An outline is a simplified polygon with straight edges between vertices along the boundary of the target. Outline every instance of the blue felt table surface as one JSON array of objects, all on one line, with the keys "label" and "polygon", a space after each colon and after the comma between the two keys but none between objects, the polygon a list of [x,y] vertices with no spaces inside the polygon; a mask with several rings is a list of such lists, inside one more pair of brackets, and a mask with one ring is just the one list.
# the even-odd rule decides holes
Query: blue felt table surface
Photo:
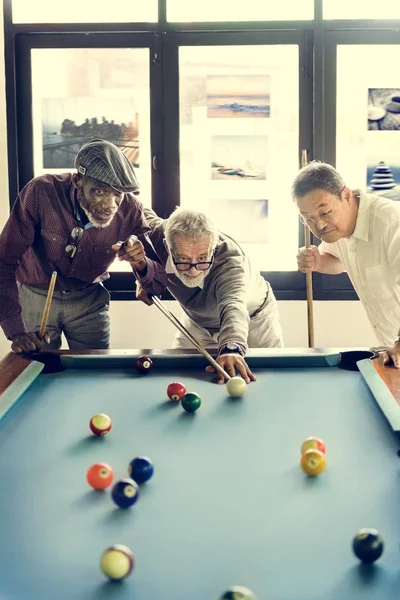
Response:
[{"label": "blue felt table surface", "polygon": [[[251,588],[260,600],[390,600],[400,598],[400,460],[396,454],[399,445],[359,373],[352,373],[333,368],[256,370],[258,381],[250,385],[243,400],[227,399],[225,387],[210,383],[208,376],[189,370],[161,371],[142,376],[118,370],[68,370],[62,373],[40,376],[0,423],[0,516],[0,600],[99,600],[105,598],[128,600],[217,600],[221,592],[233,583]],[[108,492],[92,492],[86,482],[87,467],[101,460],[113,466],[117,478],[126,477],[129,461],[137,455],[148,455],[155,463],[155,477],[141,488],[141,495],[135,507],[124,511],[115,507]],[[129,546],[137,557],[133,575],[121,585],[107,582],[99,569],[100,554],[115,542]],[[351,550],[352,536],[362,527],[378,527],[386,542],[384,557],[371,569],[361,569]],[[327,445],[327,471],[318,478],[307,478],[299,467],[300,444],[310,434],[323,438]],[[167,385],[177,379],[202,397],[202,406],[196,414],[188,414],[165,398]],[[114,429],[104,438],[89,436],[88,419],[99,411],[111,415]]]}]

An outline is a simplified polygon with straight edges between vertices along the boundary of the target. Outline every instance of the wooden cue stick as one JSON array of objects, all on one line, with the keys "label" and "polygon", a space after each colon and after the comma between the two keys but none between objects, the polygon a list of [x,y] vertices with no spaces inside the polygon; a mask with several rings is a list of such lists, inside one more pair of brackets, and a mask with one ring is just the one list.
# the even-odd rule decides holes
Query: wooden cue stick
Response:
[{"label": "wooden cue stick", "polygon": [[[313,294],[312,271],[306,273],[306,283],[307,305],[308,338],[308,344],[309,348],[314,348],[314,328],[313,305]],[[306,224],[304,224],[305,247],[307,248],[310,246],[311,242],[310,230]],[[307,150],[303,149],[302,151],[301,164],[301,168],[305,167],[308,163],[307,154]]]},{"label": "wooden cue stick", "polygon": [[39,338],[42,339],[46,329],[49,314],[53,295],[55,285],[57,276],[57,272],[53,271],[50,282],[48,292],[44,309],[40,327],[39,332]]},{"label": "wooden cue stick", "polygon": [[176,327],[182,332],[210,363],[216,370],[220,374],[224,377],[227,381],[231,379],[227,372],[222,368],[208,352],[192,335],[173,314],[162,302],[158,297],[152,295],[150,296],[154,303],[159,309],[173,324]]}]

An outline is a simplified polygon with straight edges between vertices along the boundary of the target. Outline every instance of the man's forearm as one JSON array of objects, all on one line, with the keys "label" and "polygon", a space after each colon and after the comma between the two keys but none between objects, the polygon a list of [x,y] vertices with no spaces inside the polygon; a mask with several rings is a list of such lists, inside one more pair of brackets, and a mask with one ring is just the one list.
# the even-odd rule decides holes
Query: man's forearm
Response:
[{"label": "man's forearm", "polygon": [[168,277],[162,265],[146,257],[146,270],[141,272],[144,272],[142,276],[138,271],[134,270],[135,274],[143,289],[148,294],[159,296],[163,294],[167,287]]},{"label": "man's forearm", "polygon": [[344,266],[341,260],[332,255],[328,253],[320,253],[320,262],[318,272],[325,274],[329,274],[334,275],[343,273],[345,270]]},{"label": "man's forearm", "polygon": [[232,342],[238,344],[244,353],[247,351],[247,342],[250,318],[246,306],[228,302],[219,307],[220,313],[220,331],[218,337],[218,346],[220,347]]}]

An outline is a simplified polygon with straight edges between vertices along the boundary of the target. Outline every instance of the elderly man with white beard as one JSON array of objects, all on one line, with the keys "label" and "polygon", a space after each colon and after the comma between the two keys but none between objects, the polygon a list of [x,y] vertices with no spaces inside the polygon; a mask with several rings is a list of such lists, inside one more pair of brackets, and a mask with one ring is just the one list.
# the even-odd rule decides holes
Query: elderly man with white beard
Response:
[{"label": "elderly man with white beard", "polygon": [[[60,348],[63,333],[71,349],[108,349],[110,342],[109,292],[101,283],[109,277],[108,270],[116,256],[130,263],[135,276],[149,293],[158,294],[164,292],[166,280],[164,269],[146,256],[144,234],[149,230],[140,204],[136,197],[140,190],[133,166],[119,148],[107,140],[95,139],[82,146],[75,159],[76,173],[48,174],[37,177],[28,182],[16,199],[9,218],[0,236],[0,323],[5,335],[12,343],[11,349],[16,352],[30,351],[39,348],[51,349]],[[44,336],[38,335],[52,272],[58,273],[46,329]]]},{"label": "elderly man with white beard", "polygon": [[[237,242],[227,235],[217,231],[212,221],[203,213],[197,211],[177,208],[167,220],[161,219],[150,209],[144,207],[144,213],[151,230],[148,235],[156,252],[158,259],[164,267],[168,277],[167,288],[184,310],[181,322],[203,347],[218,354],[217,361],[231,377],[238,372],[247,383],[256,379],[244,359],[248,348],[269,348],[282,346],[282,334],[276,300],[270,285],[259,272],[253,269],[249,260]],[[178,330],[172,347],[179,349],[194,348],[188,338]],[[136,296],[147,304],[153,304],[151,299],[138,282]],[[218,383],[223,383],[223,375],[218,375]],[[207,370],[213,372],[213,367],[208,365]]]}]

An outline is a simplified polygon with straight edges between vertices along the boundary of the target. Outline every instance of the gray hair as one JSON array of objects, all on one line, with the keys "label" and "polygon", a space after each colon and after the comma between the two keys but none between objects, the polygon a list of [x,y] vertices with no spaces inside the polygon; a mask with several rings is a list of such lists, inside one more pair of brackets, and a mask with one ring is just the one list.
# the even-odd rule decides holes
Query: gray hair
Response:
[{"label": "gray hair", "polygon": [[323,190],[336,196],[340,196],[341,192],[345,186],[343,179],[333,166],[322,162],[313,161],[308,165],[300,170],[292,185],[292,199],[301,198],[308,194],[313,192],[318,189]]},{"label": "gray hair", "polygon": [[214,223],[203,213],[196,211],[177,207],[167,220],[165,231],[165,238],[169,247],[173,246],[176,237],[180,236],[192,241],[197,241],[206,237],[210,238],[213,250],[217,244],[218,234]]}]

